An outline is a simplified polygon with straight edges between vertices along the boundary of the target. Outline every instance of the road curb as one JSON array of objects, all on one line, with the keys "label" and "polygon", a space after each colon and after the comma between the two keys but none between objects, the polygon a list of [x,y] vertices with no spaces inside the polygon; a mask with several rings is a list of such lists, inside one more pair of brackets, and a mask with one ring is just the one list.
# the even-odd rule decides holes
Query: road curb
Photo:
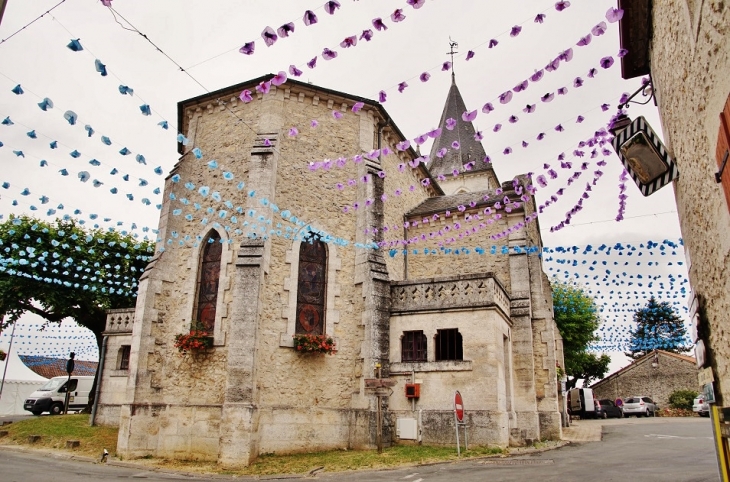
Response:
[{"label": "road curb", "polygon": [[373,469],[353,470],[338,472],[328,472],[322,467],[315,468],[306,474],[245,475],[228,475],[182,471],[146,465],[146,464],[109,458],[106,462],[102,462],[98,459],[90,457],[46,449],[38,449],[15,445],[6,445],[0,444],[0,450],[47,456],[55,458],[102,465],[133,469],[150,472],[188,477],[203,477],[211,479],[230,480],[283,480],[312,478],[324,473],[333,474],[337,473],[370,472],[378,472],[410,467],[421,467],[498,458],[506,459],[537,454],[561,448],[572,443],[569,441],[562,440],[555,442],[554,446],[537,448],[529,447],[521,447],[513,448],[514,452],[505,454],[486,455],[452,460],[439,461]]}]

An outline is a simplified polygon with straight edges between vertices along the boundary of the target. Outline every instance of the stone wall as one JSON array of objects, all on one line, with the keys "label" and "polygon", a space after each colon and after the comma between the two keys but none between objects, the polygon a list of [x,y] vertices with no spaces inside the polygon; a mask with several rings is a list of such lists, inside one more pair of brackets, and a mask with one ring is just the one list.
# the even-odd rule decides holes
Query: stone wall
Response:
[{"label": "stone wall", "polygon": [[[509,441],[509,429],[507,421],[511,416],[511,370],[508,357],[510,341],[510,323],[507,317],[509,299],[503,287],[489,274],[397,282],[392,285],[392,313],[390,321],[390,337],[392,341],[390,349],[391,374],[398,382],[390,399],[390,407],[395,419],[402,417],[418,419],[421,411],[419,430],[424,444],[450,444],[455,442],[453,407],[454,392],[458,390],[463,396],[470,442],[479,445],[507,445]],[[463,339],[463,360],[447,361],[436,361],[435,338],[438,329],[457,328]],[[427,340],[427,362],[403,362],[400,342],[404,331],[423,331]],[[421,397],[412,400],[405,397],[405,383],[419,383]]]},{"label": "stone wall", "polygon": [[121,406],[125,400],[129,369],[120,369],[122,346],[131,346],[132,336],[132,329],[134,321],[134,309],[117,309],[108,311],[105,330],[103,334],[106,344],[103,369],[100,376],[99,397],[97,401],[97,410],[94,423],[98,425],[119,426],[119,422]]},{"label": "stone wall", "polygon": [[730,217],[721,186],[715,183],[714,174],[718,169],[715,157],[720,122],[719,115],[730,93],[730,10],[725,2],[718,0],[691,2],[683,0],[664,0],[653,5],[653,38],[651,54],[652,77],[657,95],[665,141],[677,164],[680,176],[674,185],[680,222],[689,268],[689,277],[693,290],[704,299],[704,317],[710,327],[709,341],[712,352],[716,395],[720,404],[730,398],[730,387],[724,383],[730,376],[730,333],[727,315],[730,311]]},{"label": "stone wall", "polygon": [[[490,179],[494,177],[494,174],[483,171],[478,172],[464,173],[456,177],[447,177],[445,181],[438,182],[446,195],[455,194],[461,192],[474,192],[495,189],[498,185],[490,185]],[[482,162],[481,158],[478,162]]]},{"label": "stone wall", "polygon": [[[365,228],[382,225],[384,215],[390,222],[403,224],[395,213],[426,198],[429,188],[421,186],[422,169],[409,169],[402,175],[411,176],[414,190],[383,203],[377,193],[395,189],[399,163],[409,160],[410,152],[382,157],[392,178],[379,178],[380,160],[347,163],[345,167],[310,171],[308,163],[371,151],[377,144],[378,126],[386,123],[369,105],[357,114],[350,111],[352,101],[308,87],[288,88],[288,84],[246,105],[239,101],[236,92],[186,104],[183,117],[189,143],[204,152],[202,161],[187,153],[171,173],[181,178],[176,182],[168,177],[160,225],[160,247],[166,250],[155,258],[141,285],[134,336],[133,375],[122,411],[119,451],[127,456],[183,457],[190,449],[193,458],[221,461],[226,464],[247,463],[260,452],[373,446],[375,398],[362,391],[362,377],[371,375],[376,362],[387,361],[388,272],[382,259],[352,245],[374,240]],[[291,341],[291,306],[296,304],[296,256],[299,242],[287,238],[307,226],[349,242],[347,247],[329,244],[326,332],[336,338],[336,356],[308,356],[296,352]],[[173,346],[175,334],[187,331],[192,319],[200,242],[213,227],[219,231],[224,244],[214,347],[197,356],[180,356]],[[258,233],[260,245],[250,247],[231,232],[237,228]],[[213,190],[243,210],[235,224],[230,218],[236,211],[212,199]],[[399,139],[391,132],[380,140],[392,150]],[[294,224],[276,213],[288,210],[299,222]],[[211,207],[206,226],[200,223],[200,213]],[[289,126],[299,126],[299,136],[286,136]],[[211,188],[208,197],[199,195],[201,185]],[[364,208],[368,199],[378,199],[371,210]],[[217,170],[206,166],[210,159],[218,160]],[[232,172],[235,178],[226,182],[221,173]],[[321,122],[316,129],[308,127],[312,118]],[[331,115],[334,109],[344,114],[338,121]],[[186,213],[195,215],[192,221],[185,220]],[[378,287],[386,282],[386,294]]]},{"label": "stone wall", "polygon": [[[391,290],[391,278],[433,277],[435,268],[416,261],[414,274],[406,269],[406,261],[360,247],[384,238],[383,226],[392,226],[393,236],[402,237],[403,214],[440,190],[421,182],[428,175],[421,166],[398,168],[414,157],[412,150],[326,169],[309,170],[309,162],[365,153],[379,146],[393,148],[402,139],[380,110],[368,104],[358,114],[350,111],[352,99],[291,81],[246,105],[238,99],[239,87],[183,103],[180,109],[189,145],[166,182],[157,253],[141,279],[131,338],[130,370],[120,411],[119,453],[127,457],[154,455],[160,457],[215,460],[225,465],[247,464],[260,453],[374,447],[377,398],[364,390],[364,379],[373,377],[379,365],[385,377],[399,363],[397,335],[409,326],[463,328],[466,362],[425,370],[429,388],[422,405],[439,413],[454,389],[460,389],[473,408],[473,436],[490,444],[537,437],[545,421],[538,416],[534,382],[554,375],[554,344],[540,292],[541,272],[520,254],[521,267],[515,270],[512,255],[446,256],[436,257],[446,274],[495,271],[498,281],[487,275],[489,303],[471,306],[443,302],[415,314],[400,310]],[[344,241],[328,244],[326,333],[336,339],[336,355],[304,355],[293,350],[292,338],[297,297],[298,231],[311,229]],[[213,346],[201,353],[182,356],[174,346],[175,334],[188,332],[193,316],[201,243],[213,228],[224,240]],[[507,295],[520,291],[523,340],[518,351],[509,342],[512,330],[506,317],[517,308]],[[437,428],[449,421],[435,412],[428,440],[447,444]],[[490,248],[489,233],[501,232],[507,225],[503,220],[478,235]],[[399,412],[413,408],[396,395],[389,403]],[[513,432],[517,409],[530,419]],[[537,306],[542,323],[533,327],[532,304]],[[386,442],[393,440],[388,422],[383,429]],[[204,156],[199,160],[189,152],[199,146]],[[299,136],[288,136],[290,126],[298,126]],[[308,127],[312,118],[320,121],[317,128]],[[219,167],[211,169],[207,163],[215,158]],[[339,111],[343,116],[337,121],[331,112]],[[524,219],[516,211],[511,220]],[[533,346],[541,350],[533,359]],[[394,190],[407,185],[398,196]]]},{"label": "stone wall", "polygon": [[624,399],[634,396],[648,396],[657,402],[660,408],[669,408],[669,395],[678,390],[692,390],[699,392],[697,377],[697,370],[694,362],[683,357],[676,357],[659,350],[659,360],[658,367],[654,368],[652,364],[654,357],[653,352],[621,370],[592,385],[596,397],[600,399],[609,399],[614,400],[618,398]]}]

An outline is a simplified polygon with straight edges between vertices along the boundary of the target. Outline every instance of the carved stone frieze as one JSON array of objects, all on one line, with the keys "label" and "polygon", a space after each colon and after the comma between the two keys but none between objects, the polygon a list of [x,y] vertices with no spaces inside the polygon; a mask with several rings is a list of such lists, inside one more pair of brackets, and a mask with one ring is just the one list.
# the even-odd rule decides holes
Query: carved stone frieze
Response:
[{"label": "carved stone frieze", "polygon": [[412,312],[497,306],[507,315],[510,311],[510,298],[499,281],[490,273],[476,275],[471,275],[395,282],[391,284],[392,313],[403,313]]}]

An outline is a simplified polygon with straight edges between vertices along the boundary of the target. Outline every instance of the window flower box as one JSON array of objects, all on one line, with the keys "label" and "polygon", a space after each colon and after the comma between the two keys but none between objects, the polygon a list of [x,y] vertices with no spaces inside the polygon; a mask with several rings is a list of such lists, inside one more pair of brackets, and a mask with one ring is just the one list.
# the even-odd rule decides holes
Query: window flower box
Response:
[{"label": "window flower box", "polygon": [[203,352],[213,346],[213,338],[209,331],[201,329],[199,323],[193,323],[189,332],[175,335],[175,341],[174,345],[178,350],[182,356],[190,353],[194,354]]},{"label": "window flower box", "polygon": [[320,335],[298,334],[293,335],[294,341],[294,348],[301,353],[319,353],[332,355],[337,352],[333,338],[325,334]]}]

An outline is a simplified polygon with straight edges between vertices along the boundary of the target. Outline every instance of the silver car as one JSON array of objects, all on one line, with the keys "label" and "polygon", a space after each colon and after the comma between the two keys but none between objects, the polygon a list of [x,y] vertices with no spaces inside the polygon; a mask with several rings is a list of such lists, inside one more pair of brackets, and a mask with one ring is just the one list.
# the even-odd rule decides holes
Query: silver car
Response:
[{"label": "silver car", "polygon": [[634,396],[624,400],[623,405],[623,412],[626,417],[633,415],[640,416],[646,416],[646,417],[654,415],[658,408],[655,402],[649,396]]}]

